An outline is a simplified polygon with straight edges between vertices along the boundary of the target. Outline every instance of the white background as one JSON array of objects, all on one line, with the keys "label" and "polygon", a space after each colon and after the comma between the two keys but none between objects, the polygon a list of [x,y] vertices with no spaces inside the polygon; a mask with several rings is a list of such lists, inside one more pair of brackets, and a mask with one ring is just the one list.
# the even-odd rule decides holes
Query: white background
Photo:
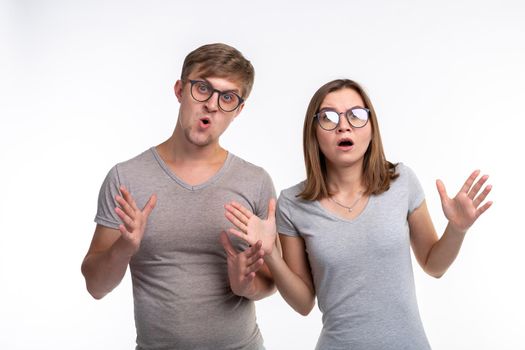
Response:
[{"label": "white background", "polygon": [[[278,192],[304,178],[301,142],[302,124],[308,100],[319,86],[337,77],[350,77],[364,84],[376,107],[388,160],[404,162],[415,171],[424,187],[435,226],[440,232],[446,227],[435,185],[436,178],[443,179],[451,194],[456,192],[472,169],[480,168],[491,176],[493,207],[471,228],[457,261],[440,281],[427,276],[414,264],[419,306],[426,332],[434,349],[525,349],[523,231],[523,106],[525,102],[525,5],[520,1],[304,1],[293,3],[272,0],[253,4],[246,1],[2,1],[0,12],[1,53],[0,58],[0,185],[0,349],[132,349],[135,335],[129,274],[119,287],[101,301],[93,300],[86,291],[79,267],[92,237],[98,190],[112,164],[125,160],[168,138],[174,127],[179,106],[171,90],[186,54],[200,45],[213,42],[225,42],[238,48],[256,67],[256,82],[245,109],[224,135],[222,143],[228,150],[265,168],[272,176]],[[322,324],[317,308],[306,318],[294,313],[277,294],[257,304],[258,321],[268,349],[313,349]]]}]

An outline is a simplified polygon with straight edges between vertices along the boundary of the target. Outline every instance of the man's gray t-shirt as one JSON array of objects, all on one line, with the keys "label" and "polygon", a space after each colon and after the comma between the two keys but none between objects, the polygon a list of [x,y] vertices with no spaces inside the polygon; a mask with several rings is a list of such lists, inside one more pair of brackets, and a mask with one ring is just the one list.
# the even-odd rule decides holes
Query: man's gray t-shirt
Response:
[{"label": "man's gray t-shirt", "polygon": [[399,164],[396,169],[400,176],[392,182],[389,190],[379,195],[371,195],[365,208],[354,220],[346,220],[327,210],[317,201],[306,201],[297,196],[304,187],[304,181],[282,192],[278,201],[277,218],[277,232],[286,235],[303,237],[316,291],[319,307],[323,315],[323,327],[316,349],[350,349],[354,350],[397,349],[425,350],[430,348],[421,321],[417,304],[411,259],[408,215],[422,204],[424,197],[422,188],[413,172],[403,164]]},{"label": "man's gray t-shirt", "polygon": [[[266,218],[269,199],[275,196],[272,181],[264,170],[235,156],[230,153],[221,169],[209,180],[197,186],[189,186],[171,172],[154,147],[134,158],[116,165],[109,172],[100,190],[96,223],[116,230],[121,222],[114,209],[117,205],[115,197],[119,192],[119,186],[124,185],[130,192],[141,209],[153,193],[157,195],[157,203],[149,218],[140,248],[129,262],[133,285],[135,320],[137,335],[137,349],[235,349],[258,350],[263,348],[263,340],[256,322],[254,302],[234,294],[230,287],[227,272],[226,254],[219,240],[219,234],[232,226],[224,216],[224,204],[233,201],[239,202],[261,217]],[[235,237],[231,237],[238,250],[244,250],[247,246]]]}]

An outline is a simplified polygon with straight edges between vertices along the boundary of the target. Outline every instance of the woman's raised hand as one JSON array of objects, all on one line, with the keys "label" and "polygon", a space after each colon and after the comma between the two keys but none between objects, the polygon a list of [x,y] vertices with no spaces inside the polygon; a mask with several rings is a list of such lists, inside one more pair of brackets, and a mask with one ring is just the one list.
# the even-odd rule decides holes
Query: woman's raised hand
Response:
[{"label": "woman's raised hand", "polygon": [[445,186],[441,180],[436,180],[437,189],[439,193],[444,213],[449,222],[453,228],[460,232],[465,232],[470,228],[480,215],[484,213],[492,204],[492,200],[482,204],[492,188],[491,184],[486,186],[481,193],[479,193],[488,178],[488,175],[484,175],[474,184],[481,171],[475,170],[469,177],[454,198],[449,198],[446,191]]},{"label": "woman's raised hand", "polygon": [[233,234],[251,245],[255,245],[258,241],[262,241],[262,247],[265,254],[270,254],[272,251],[275,245],[277,235],[275,219],[276,202],[275,199],[271,199],[268,206],[268,216],[266,220],[262,220],[245,207],[238,203],[234,202],[225,205],[225,216],[236,228],[229,229],[229,233]]}]

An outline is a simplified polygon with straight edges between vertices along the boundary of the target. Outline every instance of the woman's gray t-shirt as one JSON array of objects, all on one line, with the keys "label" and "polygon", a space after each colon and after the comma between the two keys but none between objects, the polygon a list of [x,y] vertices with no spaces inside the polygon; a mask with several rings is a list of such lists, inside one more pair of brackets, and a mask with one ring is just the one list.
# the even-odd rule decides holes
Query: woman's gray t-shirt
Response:
[{"label": "woman's gray t-shirt", "polygon": [[317,201],[306,201],[297,196],[305,186],[303,182],[281,192],[277,212],[277,227],[280,234],[303,237],[311,269],[319,306],[323,316],[323,327],[316,349],[408,349],[421,350],[430,348],[423,328],[418,309],[411,260],[408,215],[422,204],[424,197],[422,188],[414,173],[405,165],[399,163],[396,169],[400,176],[392,182],[389,190],[379,195],[371,195],[362,213],[354,220],[346,220],[327,210]]}]

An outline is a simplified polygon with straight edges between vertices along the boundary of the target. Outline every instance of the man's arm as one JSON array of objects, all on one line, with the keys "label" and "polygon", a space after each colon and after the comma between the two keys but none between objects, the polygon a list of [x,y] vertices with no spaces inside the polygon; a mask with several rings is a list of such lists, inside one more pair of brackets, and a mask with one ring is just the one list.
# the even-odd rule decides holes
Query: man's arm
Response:
[{"label": "man's arm", "polygon": [[117,214],[124,223],[120,225],[118,230],[102,226],[103,225],[97,225],[90,247],[83,261],[81,269],[86,281],[86,286],[90,294],[96,299],[100,299],[116,287],[120,282],[124,276],[131,257],[138,251],[144,232],[147,220],[156,203],[156,196],[152,195],[142,210],[138,208],[130,193],[122,186],[120,189],[122,196],[117,195],[115,198],[120,207],[114,208]]},{"label": "man's arm", "polygon": [[260,300],[275,293],[276,289],[270,272],[263,259],[264,253],[262,249],[262,242],[259,242],[242,252],[238,252],[233,246],[227,234],[222,231],[220,239],[227,255],[228,270],[228,274],[231,288],[234,294],[253,300]]},{"label": "man's arm", "polygon": [[119,230],[97,225],[90,247],[83,261],[81,269],[85,279],[88,292],[96,299],[100,299],[116,287],[120,283],[124,276],[131,256],[127,253]]}]

